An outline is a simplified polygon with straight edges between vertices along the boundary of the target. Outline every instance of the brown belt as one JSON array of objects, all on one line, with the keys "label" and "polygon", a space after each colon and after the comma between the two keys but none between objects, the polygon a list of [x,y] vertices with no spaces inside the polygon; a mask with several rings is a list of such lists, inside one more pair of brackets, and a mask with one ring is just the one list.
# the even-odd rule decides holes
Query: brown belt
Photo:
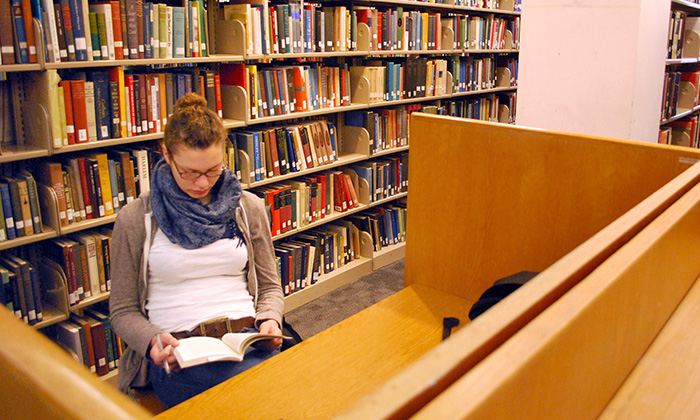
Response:
[{"label": "brown belt", "polygon": [[183,331],[170,333],[177,339],[181,339],[194,336],[204,336],[220,338],[227,333],[235,333],[240,331],[245,328],[253,327],[255,319],[252,316],[238,319],[219,318],[201,323],[189,331]]}]

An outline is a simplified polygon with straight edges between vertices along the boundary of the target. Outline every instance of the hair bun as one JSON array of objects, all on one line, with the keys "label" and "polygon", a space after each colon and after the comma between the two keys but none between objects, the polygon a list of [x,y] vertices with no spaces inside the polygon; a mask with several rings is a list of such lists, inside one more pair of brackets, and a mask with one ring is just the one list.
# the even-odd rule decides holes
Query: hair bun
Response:
[{"label": "hair bun", "polygon": [[192,107],[200,107],[207,108],[207,102],[205,98],[195,93],[190,93],[178,99],[175,104],[175,112],[184,110],[184,109]]}]

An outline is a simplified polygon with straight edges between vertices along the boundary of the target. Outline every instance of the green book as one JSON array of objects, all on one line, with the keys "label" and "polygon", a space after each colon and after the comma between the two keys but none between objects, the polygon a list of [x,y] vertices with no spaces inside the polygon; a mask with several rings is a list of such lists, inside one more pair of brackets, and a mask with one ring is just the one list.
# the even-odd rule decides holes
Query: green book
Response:
[{"label": "green book", "polygon": [[167,35],[168,31],[167,20],[167,4],[157,4],[158,15],[158,19],[159,23],[158,26],[159,32],[158,36],[159,40],[159,54],[160,58],[168,58],[168,50]]},{"label": "green book", "polygon": [[38,196],[38,188],[35,180],[31,173],[26,170],[21,170],[17,176],[26,181],[28,190],[29,200],[33,225],[34,233],[41,233],[43,230],[40,207]]},{"label": "green book", "polygon": [[96,60],[101,60],[102,58],[98,25],[97,20],[97,13],[91,12],[89,14],[89,21],[90,31],[93,59]]},{"label": "green book", "polygon": [[173,49],[172,56],[175,58],[180,58],[185,57],[185,7],[173,7]]},{"label": "green book", "polygon": [[105,14],[96,12],[97,26],[99,38],[99,43],[101,55],[103,59],[109,59],[108,41]]}]

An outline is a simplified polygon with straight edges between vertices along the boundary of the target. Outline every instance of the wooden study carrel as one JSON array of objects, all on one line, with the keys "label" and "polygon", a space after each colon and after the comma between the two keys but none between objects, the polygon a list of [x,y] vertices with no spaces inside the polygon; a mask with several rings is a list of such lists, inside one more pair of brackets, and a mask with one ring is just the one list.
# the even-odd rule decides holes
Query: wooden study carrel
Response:
[{"label": "wooden study carrel", "polygon": [[[646,262],[659,249],[668,250],[658,257],[672,265],[678,251],[672,244],[693,245],[683,233],[692,212],[697,183],[700,179],[700,152],[692,149],[598,138],[414,113],[411,125],[405,289],[231,380],[160,414],[157,418],[405,418],[414,415],[426,418],[468,418],[481,413],[488,419],[492,409],[535,410],[539,391],[548,404],[550,388],[564,392],[568,378],[555,379],[581,347],[565,338],[584,330],[593,343],[617,337],[609,334],[597,337],[596,320],[612,329],[630,327],[634,345],[613,348],[625,364],[615,369],[616,379],[597,387],[596,371],[584,369],[587,380],[571,392],[584,392],[587,384],[601,390],[594,402],[610,399],[655,334],[697,275],[684,258],[678,260],[686,271],[661,266],[654,274]],[[66,357],[51,359],[54,371],[79,372],[71,375],[57,375],[51,387],[40,386],[41,377],[8,340],[6,323],[23,331],[23,344],[38,347],[32,356],[51,358],[61,351],[46,343],[38,333],[3,315],[0,319],[0,368],[12,368],[40,397],[30,407],[38,413],[48,412],[79,387],[94,387],[94,392],[82,392],[82,401],[102,407],[101,418],[143,418],[144,412],[124,408],[129,401],[110,391]],[[644,328],[628,323],[635,319],[624,310],[637,295],[666,293],[653,282],[614,306],[613,314],[597,307],[590,317],[589,305],[608,306],[620,296],[602,293],[610,289],[636,290],[624,282],[635,269],[635,276],[668,275],[685,279],[663,296],[663,308],[650,312]],[[539,271],[540,275],[470,324],[467,317],[469,308],[496,279],[524,270]],[[441,344],[443,316],[459,317],[462,327]],[[0,406],[11,413],[22,413],[31,408],[17,406],[7,397]],[[12,395],[12,382],[2,373],[0,385],[5,395]],[[497,398],[519,393],[523,395],[507,405]],[[545,378],[536,383],[530,365]],[[79,412],[71,411],[62,418],[83,418]],[[562,365],[546,365],[554,359]]]}]

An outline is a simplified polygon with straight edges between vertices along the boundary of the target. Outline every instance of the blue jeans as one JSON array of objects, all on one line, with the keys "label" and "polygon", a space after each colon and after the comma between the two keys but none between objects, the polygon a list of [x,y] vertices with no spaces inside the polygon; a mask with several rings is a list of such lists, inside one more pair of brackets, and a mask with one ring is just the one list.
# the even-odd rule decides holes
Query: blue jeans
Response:
[{"label": "blue jeans", "polygon": [[279,353],[279,349],[270,352],[258,349],[252,348],[246,354],[243,361],[239,362],[224,361],[220,362],[212,362],[183,369],[168,376],[163,368],[150,361],[149,366],[149,376],[153,387],[160,401],[168,408],[172,407],[262,362]]}]

